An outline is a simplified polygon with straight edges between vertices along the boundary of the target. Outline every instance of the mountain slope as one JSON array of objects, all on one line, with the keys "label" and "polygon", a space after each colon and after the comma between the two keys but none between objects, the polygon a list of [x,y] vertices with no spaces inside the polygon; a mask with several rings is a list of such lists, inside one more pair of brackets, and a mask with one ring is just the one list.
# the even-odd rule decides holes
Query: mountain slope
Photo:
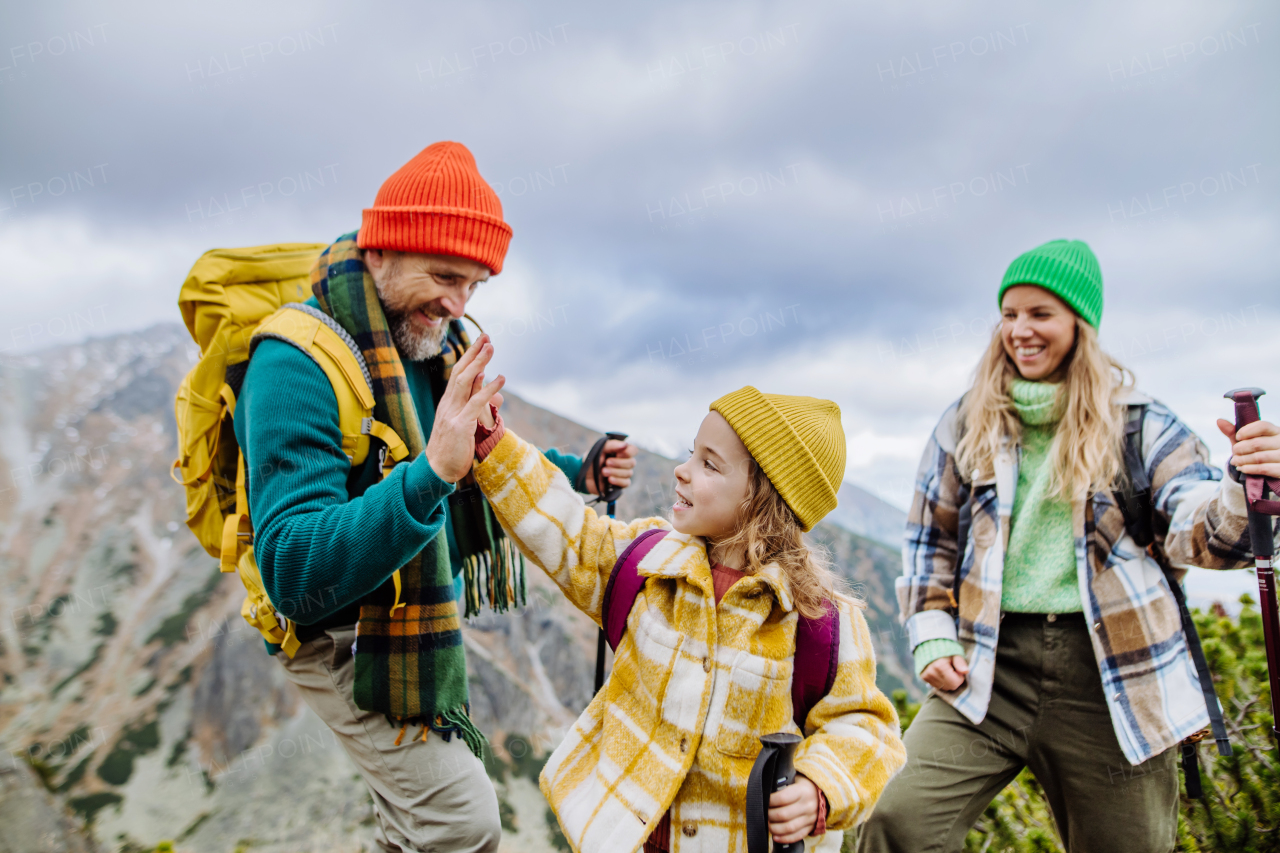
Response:
[{"label": "mountain slope", "polygon": [[[148,849],[162,839],[175,839],[179,850],[223,853],[237,846],[256,851],[357,850],[370,842],[371,803],[343,750],[289,686],[257,636],[238,616],[242,592],[235,577],[223,577],[186,528],[183,494],[167,475],[176,446],[171,402],[178,383],[198,355],[181,325],[167,325],[0,361],[0,741],[10,756],[0,765],[0,837],[31,829],[27,818],[63,828],[62,850],[94,843],[121,850]],[[474,717],[495,748],[490,768],[504,812],[504,849],[532,853],[555,844],[535,780],[540,760],[590,699],[596,630],[535,568],[529,573],[531,605],[519,614],[482,616],[464,626]],[[885,688],[910,684],[909,663],[894,632],[892,582],[899,561],[892,549],[826,523],[813,532],[866,598]],[[503,413],[512,428],[537,443],[583,453],[596,434],[511,395]],[[642,452],[635,483],[619,504],[619,515],[633,517],[664,512],[670,504],[672,459]],[[40,799],[53,812],[5,806]],[[74,824],[87,825],[90,842],[65,833]]]}]

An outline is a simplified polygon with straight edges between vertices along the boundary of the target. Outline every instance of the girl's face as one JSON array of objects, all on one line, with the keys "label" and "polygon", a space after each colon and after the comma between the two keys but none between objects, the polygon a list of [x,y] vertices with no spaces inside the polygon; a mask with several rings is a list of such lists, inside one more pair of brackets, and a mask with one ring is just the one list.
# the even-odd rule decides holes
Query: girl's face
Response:
[{"label": "girl's face", "polygon": [[1056,371],[1070,352],[1075,342],[1076,330],[1076,315],[1070,307],[1055,295],[1037,285],[1015,285],[1006,291],[1002,299],[1001,338],[1005,352],[1012,359],[1022,378],[1033,381],[1045,379]]},{"label": "girl's face", "polygon": [[673,526],[679,532],[715,540],[732,534],[737,527],[739,508],[747,497],[753,461],[742,442],[725,418],[717,412],[710,412],[704,420],[698,432],[690,458],[675,469],[677,499],[673,507]]}]

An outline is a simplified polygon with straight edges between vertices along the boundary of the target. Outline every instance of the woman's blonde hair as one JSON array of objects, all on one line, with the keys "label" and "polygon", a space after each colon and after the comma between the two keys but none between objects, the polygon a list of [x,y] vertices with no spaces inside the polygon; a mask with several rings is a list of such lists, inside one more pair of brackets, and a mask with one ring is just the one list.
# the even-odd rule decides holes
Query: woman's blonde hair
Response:
[{"label": "woman's blonde hair", "polygon": [[[1133,373],[1100,348],[1096,329],[1077,316],[1075,343],[1057,372],[1066,372],[1055,401],[1062,415],[1049,452],[1051,463],[1050,495],[1070,501],[1081,487],[1094,491],[1112,486],[1122,466],[1125,408],[1115,402],[1118,392],[1133,386]],[[963,478],[994,476],[994,458],[1003,441],[1018,442],[1022,426],[1010,395],[1011,382],[1020,375],[1004,349],[999,325],[977,368],[973,385],[962,401],[958,412],[962,433],[955,452]]]},{"label": "woman's blonde hair", "polygon": [[825,611],[824,601],[844,592],[842,580],[831,571],[829,555],[822,549],[805,542],[803,531],[797,517],[771,483],[759,464],[751,460],[747,494],[738,509],[739,525],[732,535],[712,543],[711,554],[714,563],[716,555],[745,549],[746,574],[756,574],[770,563],[777,562],[787,577],[795,607],[803,617],[814,619],[821,617]]}]

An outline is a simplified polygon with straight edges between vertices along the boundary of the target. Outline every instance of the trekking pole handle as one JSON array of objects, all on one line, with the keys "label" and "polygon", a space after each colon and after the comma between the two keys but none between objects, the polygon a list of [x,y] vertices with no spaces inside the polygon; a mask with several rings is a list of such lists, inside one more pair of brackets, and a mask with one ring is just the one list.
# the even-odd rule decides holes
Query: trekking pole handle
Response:
[{"label": "trekking pole handle", "polygon": [[[624,441],[628,438],[628,433],[610,432],[606,432],[606,440],[613,440]],[[607,502],[607,515],[613,518],[616,512],[616,500]],[[603,483],[597,483],[597,487],[603,490],[607,488]],[[607,458],[604,454],[602,449],[602,457]],[[601,465],[601,470],[603,470],[603,459]]]},{"label": "trekking pole handle", "polygon": [[1233,400],[1235,407],[1235,425],[1237,430],[1250,423],[1260,420],[1260,414],[1257,399],[1266,393],[1263,389],[1256,387],[1247,387],[1233,390],[1226,393],[1223,397]]},{"label": "trekking pole handle", "polygon": [[[793,764],[794,752],[801,741],[800,737],[787,733],[776,733],[760,737],[763,744],[777,749],[777,757],[773,769],[772,790],[776,791],[794,784],[796,772]],[[785,844],[773,843],[773,853],[802,853],[805,842],[801,841]],[[766,794],[764,806],[767,823],[768,798]]]},{"label": "trekking pole handle", "polygon": [[[1256,511],[1251,503],[1248,510],[1248,525],[1255,558],[1261,558],[1269,561],[1274,555],[1274,546],[1271,517],[1265,513]],[[1247,387],[1233,390],[1224,395],[1235,403],[1235,424],[1237,431],[1245,425],[1260,420],[1260,412],[1257,398],[1266,394],[1263,389],[1256,387]]]}]

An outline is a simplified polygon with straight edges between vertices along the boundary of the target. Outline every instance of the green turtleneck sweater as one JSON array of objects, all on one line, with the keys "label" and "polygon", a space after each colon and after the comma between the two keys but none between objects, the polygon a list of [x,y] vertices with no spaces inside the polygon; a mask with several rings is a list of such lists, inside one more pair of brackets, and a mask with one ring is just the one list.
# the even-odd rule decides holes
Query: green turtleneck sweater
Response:
[{"label": "green turtleneck sweater", "polygon": [[[1070,502],[1049,495],[1051,464],[1048,453],[1061,415],[1056,406],[1057,384],[1014,379],[1009,391],[1023,427],[1017,483],[1012,510],[1009,542],[1004,561],[1002,585],[1002,610],[1010,612],[1041,613],[1065,613],[1081,611]],[[946,638],[922,642],[913,650],[917,675],[935,659],[964,653],[958,642]]]},{"label": "green turtleneck sweater", "polygon": [[1023,427],[1017,485],[1013,503],[1008,547],[1004,562],[1002,593],[1002,611],[1038,613],[1066,613],[1082,611],[1070,501],[1049,494],[1052,464],[1048,454],[1061,415],[1056,406],[1057,384],[1016,380],[1011,384],[1010,393]]}]

